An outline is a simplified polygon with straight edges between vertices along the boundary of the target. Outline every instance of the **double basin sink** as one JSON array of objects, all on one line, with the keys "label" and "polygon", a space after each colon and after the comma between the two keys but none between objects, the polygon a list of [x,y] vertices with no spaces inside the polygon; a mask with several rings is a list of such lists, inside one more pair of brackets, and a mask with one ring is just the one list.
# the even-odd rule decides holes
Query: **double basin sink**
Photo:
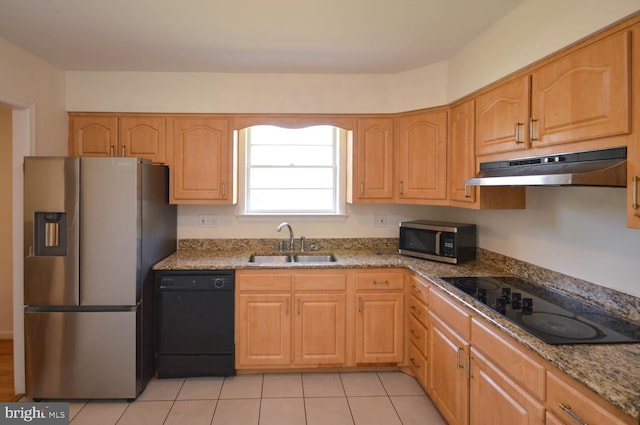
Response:
[{"label": "double basin sink", "polygon": [[252,254],[249,259],[249,262],[254,263],[259,263],[263,264],[268,263],[317,263],[335,262],[337,258],[332,254],[302,254]]}]

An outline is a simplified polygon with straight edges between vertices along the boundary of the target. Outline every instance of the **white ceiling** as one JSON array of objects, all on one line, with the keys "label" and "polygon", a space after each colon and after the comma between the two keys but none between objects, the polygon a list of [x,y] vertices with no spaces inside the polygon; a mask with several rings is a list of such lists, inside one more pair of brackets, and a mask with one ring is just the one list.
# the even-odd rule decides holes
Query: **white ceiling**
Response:
[{"label": "white ceiling", "polygon": [[102,0],[0,0],[0,37],[31,52],[65,70],[92,71],[151,71],[345,73],[394,73],[424,66],[445,60],[525,0]]}]

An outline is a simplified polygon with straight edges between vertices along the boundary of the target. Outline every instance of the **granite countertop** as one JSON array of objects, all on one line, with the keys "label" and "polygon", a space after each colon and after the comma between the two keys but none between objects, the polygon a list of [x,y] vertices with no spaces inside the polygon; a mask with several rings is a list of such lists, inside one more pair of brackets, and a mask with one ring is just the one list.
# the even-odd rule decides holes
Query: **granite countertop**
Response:
[{"label": "granite countertop", "polygon": [[477,300],[438,278],[445,276],[470,276],[515,275],[596,304],[635,323],[640,323],[640,299],[598,286],[480,249],[476,260],[458,266],[397,255],[396,239],[385,244],[372,246],[362,246],[358,242],[335,245],[323,244],[323,251],[333,253],[338,261],[329,263],[295,263],[261,264],[251,263],[247,260],[251,254],[271,252],[267,247],[274,246],[270,240],[266,245],[235,246],[231,249],[201,245],[197,242],[181,244],[178,251],[156,264],[153,270],[279,269],[350,268],[369,268],[402,267],[412,270],[431,282],[477,314],[484,318],[521,343],[632,417],[640,419],[640,344],[599,344],[550,345],[529,334]]}]

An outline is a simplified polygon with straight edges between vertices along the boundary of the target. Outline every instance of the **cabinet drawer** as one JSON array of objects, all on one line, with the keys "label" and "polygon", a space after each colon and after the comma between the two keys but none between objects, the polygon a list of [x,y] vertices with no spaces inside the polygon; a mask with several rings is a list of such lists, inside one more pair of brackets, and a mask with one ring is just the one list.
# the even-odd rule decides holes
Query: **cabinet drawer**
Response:
[{"label": "cabinet drawer", "polygon": [[428,312],[427,307],[414,297],[412,295],[409,299],[409,310],[410,314],[423,324],[425,326],[427,326],[427,318]]},{"label": "cabinet drawer", "polygon": [[423,356],[427,357],[427,334],[428,336],[427,328],[422,325],[414,316],[410,316],[409,321],[408,328],[408,337],[410,341],[415,345]]},{"label": "cabinet drawer", "polygon": [[238,291],[290,291],[292,286],[292,277],[290,273],[258,273],[252,274],[242,273],[238,273],[236,276],[236,283]]},{"label": "cabinet drawer", "polygon": [[294,287],[296,291],[305,290],[314,290],[331,291],[346,290],[346,274],[342,273],[315,273],[296,273],[294,276]]},{"label": "cabinet drawer", "polygon": [[356,274],[356,290],[388,290],[403,289],[404,279],[404,273],[402,272],[394,271],[377,270],[370,272]]},{"label": "cabinet drawer", "polygon": [[413,274],[410,278],[409,288],[408,289],[410,294],[417,298],[426,305],[428,305],[428,292],[429,290],[427,284],[421,280],[421,279],[414,275]]},{"label": "cabinet drawer", "polygon": [[589,424],[626,425],[637,424],[637,421],[620,411],[600,397],[561,372],[547,371],[547,407],[556,417],[568,424],[579,423],[576,417]]},{"label": "cabinet drawer", "polygon": [[423,388],[427,388],[427,363],[426,359],[413,344],[409,344],[408,353],[408,358],[409,364],[412,370],[414,375],[418,380],[422,384]]},{"label": "cabinet drawer", "polygon": [[448,296],[435,290],[429,290],[429,309],[437,315],[442,320],[446,323],[461,336],[468,340],[470,338],[471,330],[471,316],[466,310],[447,299]]},{"label": "cabinet drawer", "polygon": [[473,345],[483,352],[497,365],[503,367],[505,372],[539,399],[544,401],[545,381],[545,370],[544,366],[535,360],[522,349],[518,347],[516,341],[510,342],[500,331],[494,330],[477,320],[473,318],[471,328],[471,340]]}]

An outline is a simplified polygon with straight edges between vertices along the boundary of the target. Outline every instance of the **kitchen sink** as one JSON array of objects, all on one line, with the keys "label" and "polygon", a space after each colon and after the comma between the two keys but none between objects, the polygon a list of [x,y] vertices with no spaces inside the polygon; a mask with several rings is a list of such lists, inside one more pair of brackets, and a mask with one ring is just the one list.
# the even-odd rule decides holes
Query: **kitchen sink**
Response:
[{"label": "kitchen sink", "polygon": [[293,262],[298,262],[305,263],[310,262],[334,262],[337,260],[333,254],[298,254],[294,256]]},{"label": "kitchen sink", "polygon": [[291,255],[277,254],[252,254],[249,259],[249,262],[256,263],[287,263],[292,261]]},{"label": "kitchen sink", "polygon": [[249,259],[249,262],[262,264],[271,263],[283,263],[296,262],[301,263],[324,262],[335,262],[337,258],[332,254],[297,254],[292,256],[285,254],[252,254]]}]

